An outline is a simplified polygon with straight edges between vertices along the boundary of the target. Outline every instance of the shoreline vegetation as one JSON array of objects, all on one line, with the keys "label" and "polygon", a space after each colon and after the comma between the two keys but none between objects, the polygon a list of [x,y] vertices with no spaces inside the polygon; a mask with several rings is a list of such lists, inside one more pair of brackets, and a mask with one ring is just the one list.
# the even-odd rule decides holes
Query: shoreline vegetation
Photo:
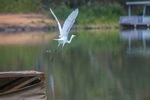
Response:
[{"label": "shoreline vegetation", "polygon": [[[17,0],[15,1],[13,0],[11,4],[7,1],[11,1],[12,0],[2,0],[0,6],[0,8],[4,8],[0,10],[0,31],[6,30],[11,31],[20,30],[30,30],[28,29],[35,30],[41,30],[39,29],[51,30],[55,29],[57,27],[57,23],[55,21],[53,17],[49,11],[49,6],[51,6],[51,7],[55,13],[62,24],[63,24],[65,20],[72,10],[76,8],[77,7],[69,7],[64,4],[60,4],[57,6],[52,3],[47,7],[44,8],[40,1],[38,0],[37,1],[31,0]],[[123,12],[125,12],[121,4],[115,2],[113,3],[94,3],[86,5],[81,6],[81,5],[77,8],[79,8],[79,14],[73,28],[84,29],[116,29],[120,28],[119,23],[119,17],[124,14],[126,14]],[[7,5],[11,5],[12,6],[5,6]]]}]

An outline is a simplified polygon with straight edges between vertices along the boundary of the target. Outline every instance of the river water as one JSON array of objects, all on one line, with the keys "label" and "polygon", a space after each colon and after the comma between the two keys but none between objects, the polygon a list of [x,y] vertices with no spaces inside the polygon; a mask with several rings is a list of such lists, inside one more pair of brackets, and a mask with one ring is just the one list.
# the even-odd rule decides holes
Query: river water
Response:
[{"label": "river water", "polygon": [[[7,42],[1,43],[0,48],[0,71],[25,70],[34,70],[41,71],[45,72],[46,76],[47,95],[49,100],[150,100],[150,77],[149,79],[150,71],[150,50],[149,48],[150,44],[149,37],[150,31],[135,31],[126,30],[128,31],[113,30],[89,30],[85,31],[81,30],[79,31],[72,31],[71,34],[76,34],[76,36],[73,40],[71,44],[66,44],[63,50],[63,52],[61,47],[57,50],[54,56],[53,63],[51,60],[55,50],[57,46],[57,41],[52,40],[57,33],[58,32],[40,33],[40,39],[35,40],[36,34],[31,37],[31,41],[21,43],[17,43]],[[45,37],[54,37],[48,39]],[[30,34],[29,32],[25,34]],[[11,34],[6,34],[9,36]]]}]

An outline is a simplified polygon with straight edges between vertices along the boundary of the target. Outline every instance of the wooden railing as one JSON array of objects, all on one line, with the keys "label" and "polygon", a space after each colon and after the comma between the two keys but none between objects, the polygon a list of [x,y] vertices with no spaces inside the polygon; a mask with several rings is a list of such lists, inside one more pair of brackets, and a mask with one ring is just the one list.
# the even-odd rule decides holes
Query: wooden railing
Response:
[{"label": "wooden railing", "polygon": [[150,16],[121,16],[120,19],[120,24],[124,24],[133,25],[149,25],[150,23]]}]

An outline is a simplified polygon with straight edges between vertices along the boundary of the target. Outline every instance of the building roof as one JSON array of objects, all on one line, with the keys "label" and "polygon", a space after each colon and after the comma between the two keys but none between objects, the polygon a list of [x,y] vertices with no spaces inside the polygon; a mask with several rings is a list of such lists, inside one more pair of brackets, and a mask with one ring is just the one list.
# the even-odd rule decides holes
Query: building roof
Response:
[{"label": "building roof", "polygon": [[126,5],[150,5],[150,1],[138,1],[136,2],[126,2]]}]

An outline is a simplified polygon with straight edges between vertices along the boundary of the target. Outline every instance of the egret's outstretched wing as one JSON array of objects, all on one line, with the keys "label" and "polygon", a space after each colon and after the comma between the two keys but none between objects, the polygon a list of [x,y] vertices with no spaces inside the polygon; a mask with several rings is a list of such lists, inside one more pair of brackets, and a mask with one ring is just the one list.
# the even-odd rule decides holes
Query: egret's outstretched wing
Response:
[{"label": "egret's outstretched wing", "polygon": [[51,8],[49,8],[52,14],[57,22],[60,34],[61,36],[62,30],[61,25],[59,21],[54,13]]},{"label": "egret's outstretched wing", "polygon": [[61,35],[68,35],[69,32],[71,28],[74,23],[79,11],[78,12],[78,8],[74,10],[68,17],[65,21],[64,26],[63,24],[62,32],[63,34]]}]

